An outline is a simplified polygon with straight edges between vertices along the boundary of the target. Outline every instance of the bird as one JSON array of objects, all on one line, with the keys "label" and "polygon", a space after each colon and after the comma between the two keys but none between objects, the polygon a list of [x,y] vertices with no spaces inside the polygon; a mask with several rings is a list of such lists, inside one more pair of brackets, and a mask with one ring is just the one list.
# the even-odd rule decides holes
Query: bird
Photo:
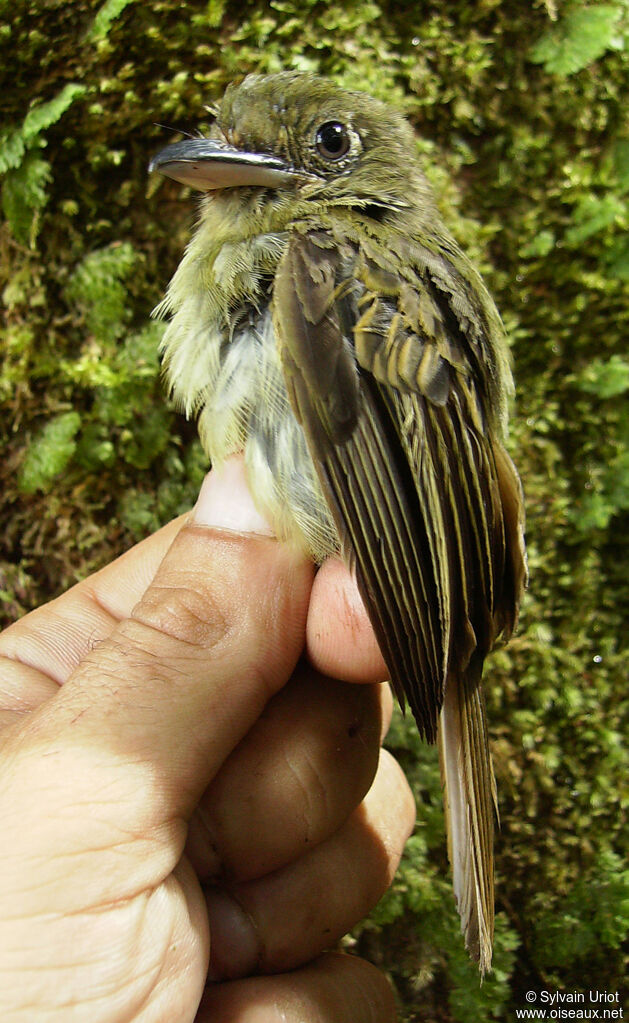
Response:
[{"label": "bird", "polygon": [[153,158],[148,168],[201,192],[198,224],[155,315],[168,320],[161,344],[163,371],[171,397],[188,417],[197,419],[200,440],[213,466],[242,451],[253,499],[281,539],[297,544],[317,563],[339,554],[353,572],[400,705],[410,704],[420,735],[431,744],[438,740],[453,888],[465,944],[483,976],[491,967],[494,923],[494,829],[498,811],[482,682],[483,662],[499,637],[510,638],[527,578],[522,486],[504,443],[513,384],[508,344],[499,314],[482,279],[443,222],[421,166],[415,133],[405,118],[380,100],[310,73],[283,71],[272,74],[250,74],[228,86],[221,100],[208,109],[212,123],[206,133],[169,144]]}]

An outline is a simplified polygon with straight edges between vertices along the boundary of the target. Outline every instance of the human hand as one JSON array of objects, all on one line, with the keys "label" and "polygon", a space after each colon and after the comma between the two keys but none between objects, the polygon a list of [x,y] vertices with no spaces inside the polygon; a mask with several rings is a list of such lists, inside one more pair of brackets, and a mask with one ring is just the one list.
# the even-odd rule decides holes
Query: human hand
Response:
[{"label": "human hand", "polygon": [[[390,990],[377,969],[354,957],[324,952],[371,908],[390,882],[415,816],[412,798],[396,762],[377,749],[391,711],[387,687],[332,681],[322,671],[364,683],[384,677],[384,668],[349,576],[338,563],[330,562],[314,578],[311,564],[269,536],[244,487],[241,466],[235,461],[220,475],[210,474],[194,514],[169,525],[58,599],[27,616],[0,635],[0,1018],[8,1023],[148,1021],[234,1023],[389,1021],[395,1016]],[[306,645],[311,664],[299,659]]]}]

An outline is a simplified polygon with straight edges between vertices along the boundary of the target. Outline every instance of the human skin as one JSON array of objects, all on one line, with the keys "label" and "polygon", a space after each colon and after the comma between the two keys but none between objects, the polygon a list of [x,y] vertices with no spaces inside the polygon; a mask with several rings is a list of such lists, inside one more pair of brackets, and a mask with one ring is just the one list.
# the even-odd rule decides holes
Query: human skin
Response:
[{"label": "human skin", "polygon": [[0,635],[0,1017],[9,1023],[48,1023],[150,1021],[217,1023],[387,1023],[395,1018],[392,996],[384,977],[365,961],[327,950],[373,906],[390,882],[414,820],[413,799],[397,763],[379,747],[392,710],[388,688],[377,684],[387,674],[351,578],[340,562],[328,561],[316,575],[308,559],[273,538],[246,491],[239,458],[207,478],[194,513],[176,520],[61,597],[22,619]]}]

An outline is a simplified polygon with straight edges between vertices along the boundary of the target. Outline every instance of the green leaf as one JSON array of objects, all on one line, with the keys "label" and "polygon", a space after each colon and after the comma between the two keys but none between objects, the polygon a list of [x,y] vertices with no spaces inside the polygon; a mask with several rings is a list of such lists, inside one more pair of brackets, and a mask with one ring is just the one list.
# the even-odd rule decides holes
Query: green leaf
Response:
[{"label": "green leaf", "polygon": [[26,149],[21,133],[18,131],[0,133],[0,174],[4,174],[9,170],[19,167]]},{"label": "green leaf", "polygon": [[19,486],[24,493],[33,493],[37,490],[47,491],[55,478],[66,466],[74,454],[76,447],[75,437],[80,428],[81,419],[78,413],[74,411],[58,415],[45,426],[39,436],[29,444],[19,477]]},{"label": "green leaf", "polygon": [[607,268],[607,275],[625,281],[629,280],[629,239],[623,238],[612,246],[608,255]]},{"label": "green leaf", "polygon": [[26,115],[20,128],[10,130],[0,133],[0,174],[20,167],[26,150],[37,142],[40,134],[47,128],[56,123],[76,98],[86,92],[86,87],[76,83],[68,83],[51,101],[33,107]]},{"label": "green leaf", "polygon": [[629,363],[619,355],[613,354],[608,361],[599,359],[593,361],[581,375],[578,382],[579,387],[584,391],[595,394],[599,397],[605,399],[613,397],[629,391]]},{"label": "green leaf", "polygon": [[629,138],[618,138],[613,148],[613,158],[614,168],[622,192],[629,190]]},{"label": "green leaf", "polygon": [[119,17],[122,12],[129,4],[134,2],[134,0],[107,0],[96,14],[87,38],[90,41],[96,42],[106,38],[111,24],[115,20]]},{"label": "green leaf", "polygon": [[77,97],[83,95],[86,91],[86,87],[77,83],[67,83],[57,96],[48,102],[32,108],[25,117],[21,130],[21,134],[25,142],[29,144],[43,131],[58,121]]},{"label": "green leaf", "polygon": [[205,21],[208,27],[214,28],[220,25],[223,18],[226,5],[226,0],[208,0],[205,13]]},{"label": "green leaf", "polygon": [[622,451],[609,471],[606,481],[609,498],[611,504],[614,512],[621,512],[629,509],[629,450]]},{"label": "green leaf", "polygon": [[19,241],[33,246],[37,235],[38,221],[37,215],[47,202],[48,195],[45,187],[51,179],[50,163],[31,153],[19,167],[8,172],[2,184],[2,206],[4,214],[15,238]]},{"label": "green leaf", "polygon": [[549,230],[541,230],[534,238],[520,249],[520,255],[523,257],[534,257],[538,256],[543,257],[547,255],[555,247],[555,235],[553,231]]},{"label": "green leaf", "polygon": [[586,67],[615,45],[617,24],[622,13],[622,6],[618,4],[601,4],[597,6],[579,6],[570,11],[553,30],[543,36],[534,46],[531,52],[531,58],[534,62],[543,64],[547,72],[567,77]]},{"label": "green leaf", "polygon": [[574,213],[574,225],[566,231],[565,241],[568,246],[575,247],[586,239],[613,224],[626,213],[626,203],[611,192],[601,197],[590,194],[581,199]]}]

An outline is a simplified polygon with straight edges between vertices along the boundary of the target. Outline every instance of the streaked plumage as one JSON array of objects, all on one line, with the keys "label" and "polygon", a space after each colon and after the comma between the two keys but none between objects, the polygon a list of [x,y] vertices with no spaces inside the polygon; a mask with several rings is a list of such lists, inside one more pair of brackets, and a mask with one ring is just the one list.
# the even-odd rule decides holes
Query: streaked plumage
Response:
[{"label": "streaked plumage", "polygon": [[443,226],[415,159],[412,133],[405,121],[376,101],[310,75],[250,76],[226,91],[211,138],[178,143],[159,154],[152,167],[206,190],[198,227],[159,311],[171,315],[162,346],[168,384],[187,415],[197,415],[202,442],[214,464],[243,449],[253,494],[280,536],[302,544],[318,562],[338,550],[353,568],[400,703],[409,702],[421,734],[431,742],[439,737],[454,888],[467,945],[483,972],[490,966],[493,929],[493,815],[496,797],[481,684],[482,662],[499,635],[512,633],[525,577],[522,499],[518,477],[503,444],[511,377],[501,322],[482,280]]}]

